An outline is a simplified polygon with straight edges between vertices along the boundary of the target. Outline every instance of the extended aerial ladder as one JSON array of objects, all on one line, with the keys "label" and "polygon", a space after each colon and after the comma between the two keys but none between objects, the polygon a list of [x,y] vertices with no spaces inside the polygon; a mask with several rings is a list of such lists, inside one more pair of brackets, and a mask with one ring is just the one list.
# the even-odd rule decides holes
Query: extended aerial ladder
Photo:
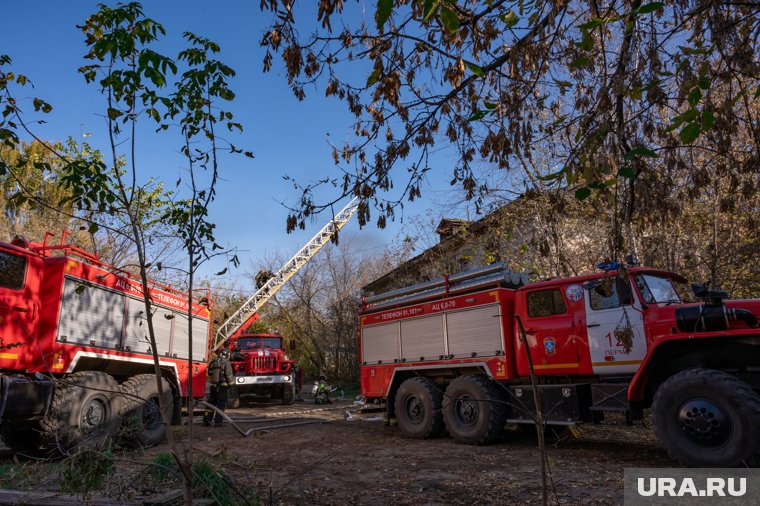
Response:
[{"label": "extended aerial ladder", "polygon": [[257,319],[260,308],[304,265],[348,222],[358,208],[358,198],[355,197],[326,225],[249,298],[242,305],[234,314],[219,327],[214,339],[212,350],[216,350],[221,347],[226,340],[241,332]]}]

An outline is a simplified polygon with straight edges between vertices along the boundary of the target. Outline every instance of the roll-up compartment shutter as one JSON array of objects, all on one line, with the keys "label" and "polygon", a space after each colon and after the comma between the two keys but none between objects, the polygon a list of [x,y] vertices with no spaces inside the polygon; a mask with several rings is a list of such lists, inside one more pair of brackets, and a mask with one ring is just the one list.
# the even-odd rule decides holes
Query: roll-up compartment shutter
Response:
[{"label": "roll-up compartment shutter", "polygon": [[442,313],[403,321],[400,323],[401,331],[401,358],[408,361],[429,360],[438,359],[445,354],[444,322]]},{"label": "roll-up compartment shutter", "polygon": [[487,306],[446,313],[449,353],[457,358],[477,356],[494,356],[504,352],[499,304],[493,304]]},{"label": "roll-up compartment shutter", "polygon": [[398,332],[399,326],[397,322],[368,326],[362,328],[362,361],[368,364],[391,363],[400,358],[398,346]]},{"label": "roll-up compartment shutter", "polygon": [[57,338],[60,341],[107,348],[115,348],[121,344],[122,331],[125,309],[125,295],[95,285],[71,278],[66,278],[63,291]]}]

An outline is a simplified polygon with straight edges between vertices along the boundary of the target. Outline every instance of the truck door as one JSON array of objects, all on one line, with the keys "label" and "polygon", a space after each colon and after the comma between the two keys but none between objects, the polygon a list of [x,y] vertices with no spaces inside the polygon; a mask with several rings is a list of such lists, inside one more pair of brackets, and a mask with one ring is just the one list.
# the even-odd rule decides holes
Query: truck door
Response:
[{"label": "truck door", "polygon": [[38,303],[40,276],[41,260],[24,254],[0,250],[0,363],[0,367],[16,369],[29,365],[19,362],[23,358],[19,355],[22,347],[19,343],[27,344],[34,340],[36,331],[35,326],[38,314]]},{"label": "truck door", "polygon": [[[525,292],[525,303],[526,307],[524,321],[525,332],[530,346],[536,374],[577,374],[580,366],[578,358],[573,313],[569,309],[563,291],[559,286],[550,288],[533,290]],[[528,373],[528,368],[526,359],[518,358],[518,373],[524,375]],[[518,357],[525,356],[521,352]]]},{"label": "truck door", "polygon": [[[632,293],[628,278],[622,279],[614,276],[586,285],[585,296],[586,324],[593,372],[601,375],[624,374],[632,374],[636,372],[646,353],[646,347],[641,306]],[[632,335],[632,347],[627,351],[625,340],[620,338],[625,332],[625,328],[630,328]]]}]

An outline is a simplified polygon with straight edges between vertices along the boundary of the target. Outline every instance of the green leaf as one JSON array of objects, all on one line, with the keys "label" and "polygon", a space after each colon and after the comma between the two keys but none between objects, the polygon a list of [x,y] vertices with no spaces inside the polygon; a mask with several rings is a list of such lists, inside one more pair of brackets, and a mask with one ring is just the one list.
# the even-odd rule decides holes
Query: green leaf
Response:
[{"label": "green leaf", "polygon": [[624,158],[627,162],[631,160],[638,156],[641,156],[651,158],[658,158],[658,156],[655,152],[648,148],[644,147],[638,147],[629,151],[624,154]]},{"label": "green leaf", "polygon": [[368,77],[366,85],[367,87],[371,86],[376,83],[379,79],[381,72],[381,68],[377,67],[369,77]]},{"label": "green leaf", "polygon": [[544,176],[538,176],[538,179],[545,181],[553,180],[558,179],[565,173],[566,169],[564,168],[554,173],[549,174]]},{"label": "green leaf", "polygon": [[46,102],[40,99],[36,98],[33,99],[34,110],[36,111],[40,111],[40,110],[44,113],[48,113],[52,110],[52,106]]},{"label": "green leaf", "polygon": [[524,243],[519,249],[519,253],[521,254],[525,254],[528,250],[529,249],[529,245],[528,243]]},{"label": "green leaf", "polygon": [[571,62],[570,65],[572,67],[581,67],[585,66],[589,64],[589,59],[585,57],[579,57]]},{"label": "green leaf", "polygon": [[651,3],[643,5],[633,11],[638,15],[650,13],[665,6],[663,2],[651,2]]},{"label": "green leaf", "polygon": [[479,66],[472,63],[467,63],[467,67],[477,76],[481,78],[485,76],[483,69]]},{"label": "green leaf", "polygon": [[679,138],[683,144],[691,144],[697,139],[700,134],[701,130],[699,123],[695,122],[689,122],[679,133]]},{"label": "green leaf", "polygon": [[635,86],[631,89],[630,93],[630,97],[635,100],[641,100],[643,96],[643,88],[640,86]]},{"label": "green leaf", "polygon": [[378,0],[377,4],[376,19],[378,29],[382,29],[384,25],[387,21],[392,13],[393,5],[393,0]]},{"label": "green leaf", "polygon": [[684,123],[692,122],[698,118],[698,112],[694,109],[690,109],[685,112],[673,118],[673,123],[665,130],[669,132],[674,130]]},{"label": "green leaf", "polygon": [[450,33],[456,33],[459,29],[460,24],[459,19],[457,15],[454,11],[444,5],[441,10],[441,18],[444,28]]},{"label": "green leaf", "polygon": [[628,166],[624,166],[618,170],[618,177],[623,177],[631,179],[635,179],[636,175],[635,171],[632,167]]},{"label": "green leaf", "polygon": [[505,23],[507,29],[511,28],[516,25],[519,21],[518,16],[510,9],[508,12],[499,16],[499,19]]},{"label": "green leaf", "polygon": [[472,122],[477,121],[481,119],[486,115],[486,111],[480,110],[476,112],[468,119],[468,122]]},{"label": "green leaf", "polygon": [[427,21],[434,16],[437,11],[439,3],[439,0],[425,0],[423,11],[423,21]]},{"label": "green leaf", "polygon": [[590,196],[592,192],[590,188],[586,187],[578,188],[575,192],[575,197],[579,200],[584,200]]},{"label": "green leaf", "polygon": [[715,119],[714,114],[710,111],[706,110],[702,112],[702,118],[701,127],[702,131],[709,130],[713,126]]},{"label": "green leaf", "polygon": [[580,30],[591,30],[598,27],[602,26],[608,23],[608,20],[600,18],[593,18],[589,22],[579,25]]},{"label": "green leaf", "polygon": [[698,86],[703,90],[709,90],[711,86],[711,82],[709,78],[706,76],[701,76],[698,82]]},{"label": "green leaf", "polygon": [[699,87],[692,88],[687,97],[688,104],[693,107],[698,104],[702,97],[702,93]]},{"label": "green leaf", "polygon": [[91,235],[93,235],[99,230],[99,226],[95,223],[91,223],[87,230]]},{"label": "green leaf", "polygon": [[760,97],[760,85],[756,90],[754,96],[756,98]]},{"label": "green leaf", "polygon": [[113,108],[108,108],[107,110],[107,114],[109,118],[109,119],[114,120],[121,116],[122,116],[123,113],[117,109]]},{"label": "green leaf", "polygon": [[576,45],[581,49],[586,51],[590,51],[593,49],[594,41],[590,34],[589,29],[582,29],[582,38],[580,42],[576,42]]}]

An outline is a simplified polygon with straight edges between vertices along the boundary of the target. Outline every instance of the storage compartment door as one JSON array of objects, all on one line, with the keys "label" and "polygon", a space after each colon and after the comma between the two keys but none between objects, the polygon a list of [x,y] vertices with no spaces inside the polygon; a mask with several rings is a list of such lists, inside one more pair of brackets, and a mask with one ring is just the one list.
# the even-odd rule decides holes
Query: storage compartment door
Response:
[{"label": "storage compartment door", "polygon": [[121,344],[123,322],[125,310],[126,296],[89,283],[70,278],[65,278],[57,337],[58,341],[113,349]]},{"label": "storage compartment door", "polygon": [[[175,322],[172,346],[172,354],[177,357],[186,359],[188,356],[189,343],[188,334],[188,320],[185,314],[177,314],[175,317]],[[193,361],[201,361],[205,360],[208,343],[208,321],[198,318],[193,318]]]},{"label": "storage compartment door", "polygon": [[401,358],[410,361],[439,360],[445,353],[444,322],[442,313],[428,316],[406,320],[400,322],[401,332]]},{"label": "storage compartment door", "polygon": [[368,326],[362,328],[362,362],[366,365],[374,365],[382,363],[392,363],[400,358],[398,340],[399,324],[395,323],[390,323]]},{"label": "storage compartment door", "polygon": [[503,355],[504,351],[499,304],[492,304],[487,306],[446,313],[449,354],[457,358],[481,357]]},{"label": "storage compartment door", "polygon": [[[151,354],[147,319],[145,315],[145,308],[143,299],[129,298],[129,304],[127,315],[125,345],[133,352]],[[153,324],[158,350],[158,354],[162,356],[169,352],[172,328],[175,317],[173,311],[167,308],[153,305]]]}]

